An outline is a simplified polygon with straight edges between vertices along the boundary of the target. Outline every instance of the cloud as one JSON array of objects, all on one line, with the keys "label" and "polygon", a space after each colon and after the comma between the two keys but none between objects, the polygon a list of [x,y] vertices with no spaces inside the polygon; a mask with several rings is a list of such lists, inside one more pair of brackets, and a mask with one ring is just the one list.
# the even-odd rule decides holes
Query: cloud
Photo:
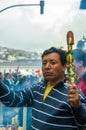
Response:
[{"label": "cloud", "polygon": [[[75,36],[75,40],[76,42],[83,37],[81,36],[85,34],[86,34],[86,30],[84,26],[85,24],[85,14],[86,12],[84,10],[83,12],[79,10],[79,6],[80,2],[79,0],[55,0],[45,0],[44,14],[42,15],[40,15],[40,8],[39,6],[23,7],[18,7],[10,9],[1,13],[0,16],[0,45],[6,46],[8,47],[22,49],[28,50],[31,49],[43,49],[47,48],[51,46],[66,46],[66,35],[67,31],[71,30],[74,32]],[[10,5],[17,4],[28,3],[28,0],[23,1],[23,0],[17,1],[19,0],[13,0],[15,1],[9,0],[3,0],[5,1],[1,1],[0,8],[1,9],[5,7]],[[29,0],[29,3],[33,4],[35,3],[39,4],[39,0]]]}]

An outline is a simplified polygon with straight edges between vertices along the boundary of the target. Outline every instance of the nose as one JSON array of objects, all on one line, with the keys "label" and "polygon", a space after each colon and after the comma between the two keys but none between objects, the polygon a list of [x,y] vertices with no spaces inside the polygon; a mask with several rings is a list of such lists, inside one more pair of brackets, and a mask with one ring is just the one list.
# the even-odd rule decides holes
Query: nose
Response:
[{"label": "nose", "polygon": [[72,64],[73,64],[74,67],[75,65],[75,59]]},{"label": "nose", "polygon": [[46,68],[51,68],[51,64],[48,62],[47,61]]}]

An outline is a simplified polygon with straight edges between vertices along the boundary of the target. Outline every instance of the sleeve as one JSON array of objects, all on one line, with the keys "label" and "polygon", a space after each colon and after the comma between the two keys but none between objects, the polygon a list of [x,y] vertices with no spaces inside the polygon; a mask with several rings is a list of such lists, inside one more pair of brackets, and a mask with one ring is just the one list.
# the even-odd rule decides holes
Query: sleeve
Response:
[{"label": "sleeve", "polygon": [[32,91],[29,87],[24,89],[20,91],[18,91],[10,90],[9,87],[2,82],[0,80],[0,101],[5,105],[9,107],[15,107],[28,106],[32,106],[33,100]]}]

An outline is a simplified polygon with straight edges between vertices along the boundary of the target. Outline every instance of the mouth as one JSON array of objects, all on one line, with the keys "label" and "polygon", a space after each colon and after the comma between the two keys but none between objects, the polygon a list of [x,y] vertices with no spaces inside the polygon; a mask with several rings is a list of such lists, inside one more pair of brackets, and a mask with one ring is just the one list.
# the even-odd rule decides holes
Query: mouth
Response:
[{"label": "mouth", "polygon": [[52,76],[52,73],[50,72],[45,72],[45,74],[44,72],[45,76]]}]

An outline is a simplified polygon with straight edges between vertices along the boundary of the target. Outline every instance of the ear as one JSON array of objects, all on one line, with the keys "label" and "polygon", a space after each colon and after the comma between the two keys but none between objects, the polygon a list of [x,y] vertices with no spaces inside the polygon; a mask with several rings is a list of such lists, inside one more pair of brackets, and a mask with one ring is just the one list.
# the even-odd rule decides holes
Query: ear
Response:
[{"label": "ear", "polygon": [[67,70],[66,69],[66,63],[63,67],[63,71]]}]

